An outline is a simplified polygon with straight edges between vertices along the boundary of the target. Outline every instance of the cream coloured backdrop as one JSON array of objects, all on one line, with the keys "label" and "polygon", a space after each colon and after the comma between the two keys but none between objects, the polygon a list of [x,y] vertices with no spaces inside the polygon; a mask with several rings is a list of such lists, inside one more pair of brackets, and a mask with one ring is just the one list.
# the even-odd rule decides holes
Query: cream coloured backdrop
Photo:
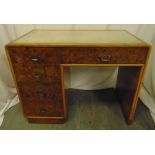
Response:
[{"label": "cream coloured backdrop", "polygon": [[[155,25],[150,25],[128,24],[124,25],[116,24],[84,25],[79,24],[73,25],[57,25],[27,24],[23,25],[19,24],[19,25],[12,24],[10,25],[0,25],[0,124],[2,123],[4,116],[5,112],[12,106],[19,102],[14,84],[10,71],[6,57],[4,47],[5,44],[28,32],[33,29],[125,29],[136,35],[141,38],[148,42],[153,44],[153,49],[149,63],[146,73],[140,97],[148,108],[149,108],[155,121],[155,80],[154,82],[155,76],[155,72],[153,72],[155,69]],[[117,74],[117,68],[106,68],[102,69],[96,68],[91,68],[85,67],[81,68],[75,67],[77,68],[71,68],[71,88],[82,89],[101,89],[106,88],[115,87],[116,80]]]}]

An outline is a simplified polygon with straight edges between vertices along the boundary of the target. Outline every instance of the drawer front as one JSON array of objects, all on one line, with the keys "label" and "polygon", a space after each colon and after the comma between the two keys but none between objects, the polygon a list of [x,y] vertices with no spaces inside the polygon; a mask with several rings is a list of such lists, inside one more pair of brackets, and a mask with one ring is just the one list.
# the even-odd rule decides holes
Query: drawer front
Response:
[{"label": "drawer front", "polygon": [[63,105],[59,104],[60,103],[54,104],[51,102],[45,102],[42,104],[37,104],[36,102],[32,101],[31,100],[31,104],[28,104],[28,100],[27,102],[24,102],[23,107],[23,111],[25,116],[33,116],[37,117],[35,116],[54,117],[64,117]]},{"label": "drawer front", "polygon": [[146,60],[148,52],[148,48],[142,47],[98,47],[94,48],[75,47],[71,48],[63,48],[59,49],[64,52],[62,54],[63,56],[63,63],[66,64],[107,64],[109,63],[114,64],[144,64]]},{"label": "drawer front", "polygon": [[18,88],[20,93],[20,97],[22,101],[23,105],[24,112],[26,116],[63,116],[64,114],[63,107],[62,94],[61,83],[36,83],[27,83],[19,82],[18,84]]},{"label": "drawer front", "polygon": [[46,75],[46,72],[44,67],[33,66],[27,65],[25,68],[25,64],[17,64],[19,65],[15,64],[17,65],[13,65],[14,70],[17,81],[17,82],[24,81],[32,81],[30,82],[37,81],[47,81],[48,79]]},{"label": "drawer front", "polygon": [[61,52],[59,52],[57,48],[35,47],[8,47],[10,58],[11,56],[12,63],[17,64],[24,64],[33,66],[42,66],[47,65],[60,64],[61,62]]},{"label": "drawer front", "polygon": [[45,82],[49,81],[47,82],[58,80],[62,79],[61,78],[60,65],[45,66],[29,65],[28,64],[25,68],[25,64],[16,64],[14,65],[13,66],[14,70],[17,81],[29,81],[33,82],[38,81]]}]

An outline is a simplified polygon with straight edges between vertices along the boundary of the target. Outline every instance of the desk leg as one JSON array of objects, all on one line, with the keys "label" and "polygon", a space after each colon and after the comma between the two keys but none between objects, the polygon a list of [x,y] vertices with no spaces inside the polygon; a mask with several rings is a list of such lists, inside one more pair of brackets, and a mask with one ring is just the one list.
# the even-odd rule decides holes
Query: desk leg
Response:
[{"label": "desk leg", "polygon": [[118,96],[119,97],[122,109],[123,112],[128,124],[130,124],[134,118],[137,105],[139,92],[142,79],[143,67],[119,67],[117,82],[116,89]]},{"label": "desk leg", "polygon": [[65,119],[67,119],[68,113],[68,90],[70,86],[70,68],[68,67],[64,67],[63,65],[59,65],[61,66],[61,76],[62,84],[63,102],[64,106],[65,110],[64,108],[65,111],[64,116],[65,114]]}]

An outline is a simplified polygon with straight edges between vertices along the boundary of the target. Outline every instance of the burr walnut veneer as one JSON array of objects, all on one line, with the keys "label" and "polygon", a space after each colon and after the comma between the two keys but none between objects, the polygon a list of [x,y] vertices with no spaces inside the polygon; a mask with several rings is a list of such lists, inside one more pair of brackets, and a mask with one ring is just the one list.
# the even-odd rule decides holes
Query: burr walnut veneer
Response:
[{"label": "burr walnut veneer", "polygon": [[128,123],[129,123],[134,119],[140,87],[148,59],[150,48],[150,46],[146,43],[124,30],[79,30],[75,31],[63,30],[34,30],[12,42],[6,45],[7,54],[11,69],[16,85],[23,113],[30,123],[63,123],[67,116],[67,88],[69,88],[70,75],[69,67],[74,66],[87,66],[106,67],[115,66],[119,67],[116,89],[122,108],[122,110]]}]

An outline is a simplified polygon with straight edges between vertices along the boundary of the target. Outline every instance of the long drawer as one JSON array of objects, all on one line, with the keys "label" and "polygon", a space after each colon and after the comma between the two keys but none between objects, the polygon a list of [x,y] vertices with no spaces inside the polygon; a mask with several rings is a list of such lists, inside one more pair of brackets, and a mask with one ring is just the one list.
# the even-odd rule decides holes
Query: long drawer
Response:
[{"label": "long drawer", "polygon": [[91,47],[87,48],[79,47],[74,47],[72,48],[62,48],[62,52],[63,62],[61,63],[68,64],[109,64],[144,64],[146,60],[148,51],[148,48],[142,47]]}]

